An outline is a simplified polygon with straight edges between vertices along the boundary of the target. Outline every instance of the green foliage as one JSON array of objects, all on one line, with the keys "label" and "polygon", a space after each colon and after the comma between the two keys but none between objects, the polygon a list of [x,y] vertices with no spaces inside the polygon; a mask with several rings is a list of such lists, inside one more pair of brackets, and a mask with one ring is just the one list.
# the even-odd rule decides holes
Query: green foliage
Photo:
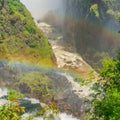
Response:
[{"label": "green foliage", "polygon": [[76,78],[73,80],[83,86],[84,85],[85,85],[89,82],[85,79],[83,78]]},{"label": "green foliage", "polygon": [[114,10],[110,9],[108,9],[107,12],[107,14],[114,15],[115,14]]},{"label": "green foliage", "polygon": [[0,120],[20,120],[21,116],[20,117],[19,113],[24,112],[25,108],[21,106],[20,105],[18,101],[19,98],[21,98],[21,94],[18,93],[14,90],[10,90],[8,93],[8,99],[11,100],[7,103],[1,106],[0,107]]},{"label": "green foliage", "polygon": [[120,3],[116,0],[102,0],[105,4],[107,8],[107,9],[106,13],[111,15],[115,17],[116,18],[119,23],[120,21],[120,13],[119,15],[120,9],[119,10]]},{"label": "green foliage", "polygon": [[117,13],[117,18],[116,18],[119,23],[120,21],[120,12]]},{"label": "green foliage", "polygon": [[28,72],[24,73],[18,74],[18,77],[17,77],[19,81],[15,84],[16,86],[23,85],[24,83],[25,87],[24,85],[22,89],[26,89],[27,86],[30,90],[30,93],[28,94],[33,93],[35,94],[33,95],[37,94],[41,97],[43,97],[50,94],[52,91],[53,85],[54,85],[53,81],[46,76],[42,74],[39,72]]},{"label": "green foliage", "polygon": [[99,17],[98,6],[98,4],[93,4],[92,6],[91,4],[90,11],[94,13],[96,17]]},{"label": "green foliage", "polygon": [[[96,2],[98,1],[94,1],[86,0],[85,1],[88,6],[90,5],[90,11],[94,13],[96,17],[98,17],[102,14],[101,11],[101,10],[105,10],[104,11],[106,14],[107,12],[106,17],[108,13],[109,16],[110,15],[111,15],[115,18],[116,18],[119,23],[120,21],[120,6],[119,8],[120,4],[119,1],[115,0],[103,0]],[[98,6],[98,5],[100,5],[99,9]]]},{"label": "green foliage", "polygon": [[47,105],[42,108],[38,113],[38,114],[43,115],[46,113],[44,112],[51,111],[56,114],[60,113],[59,112],[58,106],[56,102],[53,101],[51,102]]},{"label": "green foliage", "polygon": [[99,82],[95,84],[93,88],[94,88],[95,92],[96,92],[92,100],[91,102],[90,100],[92,107],[91,105],[90,114],[91,114],[89,119],[92,120],[119,120],[120,118],[120,87],[120,50],[118,50],[118,53],[116,59],[112,59],[104,60],[103,63],[103,67],[100,72],[100,76],[101,78]]},{"label": "green foliage", "polygon": [[8,91],[8,94],[7,99],[12,101],[13,100],[17,100],[22,98],[23,96],[23,95],[14,90],[13,91],[12,89]]},{"label": "green foliage", "polygon": [[105,95],[102,93],[106,91],[102,91],[98,90],[97,93],[97,97],[96,95],[92,102],[92,104],[93,110],[89,113],[91,114],[89,119],[91,120],[95,119],[93,120],[101,120],[99,119],[108,120],[119,120],[120,116],[120,92],[119,92],[115,89],[107,89]]},{"label": "green foliage", "polygon": [[[34,116],[35,118],[37,114],[37,116],[39,115],[43,117],[43,119],[48,120],[49,120],[49,118],[49,117],[45,117],[44,114],[49,111],[51,112],[51,110],[53,114],[58,114],[59,110],[58,109],[57,103],[55,101],[51,101],[48,105],[44,106],[39,112],[34,113],[34,114],[27,117],[23,117],[21,113],[24,113],[25,111],[25,107],[20,105],[18,100],[22,98],[23,95],[14,90],[13,91],[12,89],[8,91],[8,97],[7,95],[8,100],[7,103],[6,103],[2,105],[0,105],[0,120],[22,120],[24,118],[26,120],[34,120]],[[50,120],[52,119],[50,118],[50,119]]]},{"label": "green foliage", "polygon": [[27,62],[33,62],[37,64],[43,64],[52,65],[54,64],[52,58],[54,58],[54,55],[51,47],[48,42],[48,41],[43,32],[39,29],[37,27],[35,24],[31,15],[22,3],[21,4],[19,0],[6,0],[4,6],[5,7],[1,10],[0,11],[0,47],[0,58],[2,59],[15,60]]},{"label": "green foliage", "polygon": [[94,70],[93,70],[89,73],[89,77],[86,79],[82,77],[77,77],[73,80],[78,83],[82,86],[86,85],[92,82],[95,78],[94,74]]}]

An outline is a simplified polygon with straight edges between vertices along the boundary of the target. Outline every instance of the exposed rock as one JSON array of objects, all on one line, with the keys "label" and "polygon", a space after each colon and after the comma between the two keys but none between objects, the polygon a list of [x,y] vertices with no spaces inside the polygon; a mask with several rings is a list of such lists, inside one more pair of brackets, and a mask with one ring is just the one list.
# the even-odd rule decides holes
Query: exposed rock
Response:
[{"label": "exposed rock", "polygon": [[[84,61],[80,55],[75,52],[76,51],[72,49],[68,47],[69,46],[64,47],[65,41],[63,39],[62,33],[54,27],[46,23],[42,22],[37,24],[46,34],[51,45],[57,60],[58,68],[64,68],[70,70],[71,70],[80,74],[84,76],[85,77],[89,77],[89,73],[93,70],[90,65],[89,65]],[[96,75],[98,74],[94,73],[95,76],[98,76]]]},{"label": "exposed rock", "polygon": [[91,89],[93,82],[86,85],[82,86],[76,82],[75,82],[73,77],[66,73],[62,73],[54,71],[50,71],[46,74],[55,82],[56,87],[55,85],[55,91],[58,92],[54,95],[54,99],[58,102],[57,103],[61,112],[65,112],[69,114],[72,114],[77,117],[81,119],[82,120],[84,115],[85,109],[85,107],[83,103],[84,99],[84,98],[88,98],[93,92]]},{"label": "exposed rock", "polygon": [[20,100],[19,101],[20,105],[25,107],[25,109],[26,107],[25,112],[34,112],[32,111],[36,112],[42,108],[41,104],[40,103],[37,99],[29,98],[24,98]]},{"label": "exposed rock", "polygon": [[[20,84],[19,88],[18,89],[18,85],[16,89],[22,91],[22,93],[30,95],[27,97],[35,97],[41,100],[41,102],[47,103],[51,102],[52,97],[54,97],[54,99],[57,103],[60,111],[68,114],[72,114],[72,115],[77,117],[78,119],[83,120],[84,113],[85,111],[85,107],[83,103],[84,99],[85,98],[92,94],[92,92],[90,88],[92,85],[92,83],[82,86],[76,82],[74,81],[74,77],[73,77],[69,74],[64,71],[62,71],[58,69],[47,69],[46,71],[43,69],[39,68],[34,68],[33,66],[29,66],[29,67],[26,65],[27,66],[25,70],[24,66],[25,67],[24,63],[23,65],[16,64],[18,65],[14,65],[14,67],[16,67],[19,74],[20,74],[20,70],[22,72],[28,71],[31,75],[31,71],[38,71],[38,72],[42,71],[44,76],[48,77],[54,84],[55,85],[51,87],[52,93],[44,98],[41,99],[40,92],[35,90],[33,93],[29,93],[30,91],[29,86],[25,84]],[[0,83],[5,82],[3,83],[6,85],[0,84],[2,87],[2,85],[8,88],[10,87],[14,88],[15,86],[13,85],[17,85],[19,83],[16,76],[18,75],[16,71],[15,73],[15,68],[11,70],[8,69],[8,66],[1,68],[0,70],[1,76]],[[29,106],[28,102],[29,103],[30,103],[32,108],[32,103],[35,103],[30,101],[32,100],[27,101],[29,100],[24,99],[24,104]],[[28,82],[30,78],[31,80],[31,77],[28,77]],[[39,109],[36,103],[36,108]],[[19,69],[18,71],[18,66],[20,67]],[[28,108],[32,110],[34,109],[30,108]],[[36,83],[37,85],[39,84],[37,83]],[[38,87],[40,87],[39,85]],[[34,101],[33,99],[32,101]]]}]

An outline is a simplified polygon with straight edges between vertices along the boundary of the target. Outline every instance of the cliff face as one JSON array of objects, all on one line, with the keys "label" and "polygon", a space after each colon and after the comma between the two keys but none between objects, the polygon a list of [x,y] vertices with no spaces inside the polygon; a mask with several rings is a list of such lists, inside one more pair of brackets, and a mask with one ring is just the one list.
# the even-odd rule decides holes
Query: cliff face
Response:
[{"label": "cliff face", "polygon": [[0,3],[0,59],[15,60],[16,60],[35,63],[40,64],[47,64],[51,65],[55,63],[55,58],[52,49],[47,40],[47,39],[41,30],[37,28],[34,22],[33,23],[33,19],[28,11],[23,4],[21,4],[19,0],[1,0]]},{"label": "cliff face", "polygon": [[[119,47],[120,43],[120,38],[118,34],[113,33],[110,29],[117,30],[115,31],[119,30],[119,24],[116,22],[115,21],[114,17],[108,14],[107,15],[107,11],[111,6],[111,9],[117,9],[113,7],[115,6],[109,5],[104,3],[103,0],[97,1],[99,0],[90,0],[92,1],[84,0],[71,0],[67,1],[68,0],[65,1],[66,7],[65,5],[66,8],[64,30],[64,38],[66,42],[66,44],[70,44],[76,48],[76,50],[89,64],[93,65],[93,63],[97,63],[99,61],[101,54],[101,53],[106,52],[110,54],[112,56],[114,55],[114,51]],[[97,3],[99,7],[99,17],[97,17],[93,14],[95,13],[90,12],[90,6],[95,3]],[[113,3],[116,4],[118,3]]]}]

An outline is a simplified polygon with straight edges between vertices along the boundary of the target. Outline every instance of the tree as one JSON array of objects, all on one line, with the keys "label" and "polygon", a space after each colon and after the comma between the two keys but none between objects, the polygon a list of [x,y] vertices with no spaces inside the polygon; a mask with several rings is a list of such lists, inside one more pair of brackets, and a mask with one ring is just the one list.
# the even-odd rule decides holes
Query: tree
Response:
[{"label": "tree", "polygon": [[90,108],[89,113],[92,115],[89,118],[89,120],[120,120],[120,86],[119,88],[120,84],[120,50],[118,50],[116,57],[117,58],[106,60],[103,61],[103,67],[100,71],[100,75],[101,79],[96,83],[95,83],[93,87],[95,91],[95,94],[92,100],[90,101],[91,105],[91,110]]}]

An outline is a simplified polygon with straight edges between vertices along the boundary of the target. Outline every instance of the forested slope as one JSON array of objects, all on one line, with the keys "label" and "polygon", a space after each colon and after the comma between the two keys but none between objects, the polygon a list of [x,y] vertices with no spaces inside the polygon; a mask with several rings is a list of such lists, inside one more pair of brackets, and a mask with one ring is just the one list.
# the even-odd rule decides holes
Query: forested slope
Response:
[{"label": "forested slope", "polygon": [[52,50],[51,47],[48,42],[47,39],[41,30],[37,28],[30,13],[29,12],[22,3],[21,4],[19,0],[0,0],[0,59],[15,60],[25,62],[30,62],[38,64],[47,64],[51,65],[54,64],[55,60],[55,58]]}]

